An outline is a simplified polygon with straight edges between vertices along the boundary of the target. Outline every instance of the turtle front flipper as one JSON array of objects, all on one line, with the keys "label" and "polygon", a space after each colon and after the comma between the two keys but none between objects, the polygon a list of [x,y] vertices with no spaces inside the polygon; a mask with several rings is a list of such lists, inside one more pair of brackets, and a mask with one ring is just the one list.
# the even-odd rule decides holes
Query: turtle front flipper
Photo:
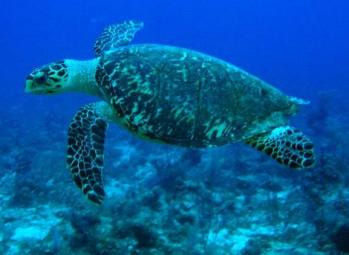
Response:
[{"label": "turtle front flipper", "polygon": [[114,49],[118,47],[126,45],[130,43],[133,39],[136,33],[143,27],[143,23],[135,21],[129,20],[131,21],[126,21],[122,23],[109,26],[105,28],[103,32],[100,36],[96,41],[94,46],[95,54],[97,57],[102,55],[105,51]]},{"label": "turtle front flipper", "polygon": [[244,141],[258,150],[263,152],[270,156],[278,162],[282,164],[291,168],[297,169],[308,168],[313,166],[315,162],[315,158],[314,154],[313,145],[311,141],[303,134],[298,130],[294,128],[287,126],[283,126],[274,129],[268,133],[259,134]]},{"label": "turtle front flipper", "polygon": [[104,107],[109,107],[104,101],[99,103],[95,103],[84,106],[76,113],[70,124],[68,132],[67,164],[72,174],[74,182],[80,188],[90,201],[99,204],[101,204],[105,195],[103,187],[102,173],[104,157],[104,145],[105,133],[107,128],[107,124],[103,117],[103,113],[100,109]]}]

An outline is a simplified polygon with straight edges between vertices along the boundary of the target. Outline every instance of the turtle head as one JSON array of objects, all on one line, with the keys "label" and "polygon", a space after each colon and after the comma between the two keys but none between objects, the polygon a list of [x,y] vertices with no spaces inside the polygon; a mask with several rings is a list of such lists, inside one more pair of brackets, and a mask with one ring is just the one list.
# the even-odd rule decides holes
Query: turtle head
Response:
[{"label": "turtle head", "polygon": [[68,59],[61,61],[54,62],[36,69],[27,76],[25,90],[27,93],[40,95],[47,94],[56,94],[66,92],[83,92],[95,96],[101,96],[99,88],[98,88],[95,75],[97,66],[99,62],[99,58],[95,58],[95,59],[83,61]]},{"label": "turtle head", "polygon": [[59,61],[46,65],[45,65],[40,68],[35,69],[32,73],[29,74],[26,79],[26,83],[25,92],[33,94],[56,94],[64,91],[64,88],[68,82],[68,67],[65,61]]}]

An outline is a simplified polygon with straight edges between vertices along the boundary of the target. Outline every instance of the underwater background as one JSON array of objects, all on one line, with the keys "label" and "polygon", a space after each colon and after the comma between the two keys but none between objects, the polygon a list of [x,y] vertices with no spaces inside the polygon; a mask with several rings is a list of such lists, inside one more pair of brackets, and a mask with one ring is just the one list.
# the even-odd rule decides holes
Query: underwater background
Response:
[{"label": "underwater background", "polygon": [[[211,254],[240,254],[245,255],[270,254],[349,254],[349,114],[349,1],[297,0],[289,1],[267,0],[216,0],[99,1],[95,0],[25,1],[2,1],[0,11],[0,44],[2,60],[0,66],[0,254],[101,254],[186,254],[190,255]],[[313,169],[296,171],[284,168],[266,156],[243,144],[234,144],[218,148],[197,150],[150,143],[137,138],[115,125],[110,125],[106,140],[104,177],[107,197],[101,207],[88,202],[74,184],[66,167],[66,145],[68,124],[76,111],[83,105],[98,99],[82,94],[65,94],[53,96],[34,96],[24,94],[25,77],[36,67],[64,58],[79,59],[93,59],[93,43],[105,26],[131,19],[143,21],[146,25],[136,36],[134,43],[155,43],[173,45],[197,50],[223,59],[267,81],[287,94],[312,101],[291,120],[291,124],[298,127],[314,141],[318,162]]]}]

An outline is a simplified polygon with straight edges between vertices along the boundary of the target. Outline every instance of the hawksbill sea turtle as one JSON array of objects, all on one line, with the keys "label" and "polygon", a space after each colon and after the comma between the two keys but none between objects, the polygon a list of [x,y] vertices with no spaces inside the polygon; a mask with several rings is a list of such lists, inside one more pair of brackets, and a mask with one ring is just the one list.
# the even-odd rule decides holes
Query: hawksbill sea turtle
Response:
[{"label": "hawksbill sea turtle", "polygon": [[267,83],[227,62],[192,50],[170,46],[151,44],[141,44],[129,45],[135,35],[143,26],[143,22],[125,21],[125,22],[107,27],[97,40],[94,47],[96,58],[85,61],[67,59],[49,64],[34,70],[26,79],[25,91],[32,94],[56,94],[64,92],[82,92],[99,97],[101,101],[83,106],[74,116],[69,126],[68,135],[67,163],[76,184],[91,202],[101,204],[105,196],[102,177],[105,133],[108,121],[119,124],[138,136],[146,139],[174,145],[199,148],[217,146],[239,141],[246,143],[270,156],[283,165],[296,169],[313,167],[315,160],[313,143],[298,130],[288,125],[288,118],[296,113],[301,105],[307,102],[297,98],[287,96]]}]

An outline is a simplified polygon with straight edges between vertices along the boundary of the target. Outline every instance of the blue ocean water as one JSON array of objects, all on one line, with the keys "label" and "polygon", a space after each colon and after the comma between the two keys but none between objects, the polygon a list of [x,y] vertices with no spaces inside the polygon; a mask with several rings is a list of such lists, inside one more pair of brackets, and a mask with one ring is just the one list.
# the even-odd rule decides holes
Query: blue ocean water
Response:
[{"label": "blue ocean water", "polygon": [[[342,0],[326,1],[305,0],[283,1],[270,0],[170,1],[165,0],[143,1],[94,1],[90,0],[60,1],[14,1],[3,2],[0,14],[0,44],[2,51],[0,85],[0,170],[0,254],[344,254],[349,251],[348,165],[349,125],[347,97],[349,82],[349,2]],[[104,177],[107,195],[104,204],[98,207],[89,203],[75,186],[65,165],[67,132],[69,122],[80,106],[98,99],[84,94],[64,94],[53,96],[37,96],[24,94],[25,78],[34,68],[61,59],[93,59],[93,43],[105,26],[131,19],[143,21],[145,26],[136,36],[134,43],[154,43],[179,46],[200,51],[218,57],[236,65],[270,83],[287,94],[312,101],[291,122],[314,140],[318,163],[313,169],[301,171],[288,170],[243,144],[236,144],[210,150],[192,150],[151,143],[136,138],[117,126],[111,125],[106,139]]]}]

